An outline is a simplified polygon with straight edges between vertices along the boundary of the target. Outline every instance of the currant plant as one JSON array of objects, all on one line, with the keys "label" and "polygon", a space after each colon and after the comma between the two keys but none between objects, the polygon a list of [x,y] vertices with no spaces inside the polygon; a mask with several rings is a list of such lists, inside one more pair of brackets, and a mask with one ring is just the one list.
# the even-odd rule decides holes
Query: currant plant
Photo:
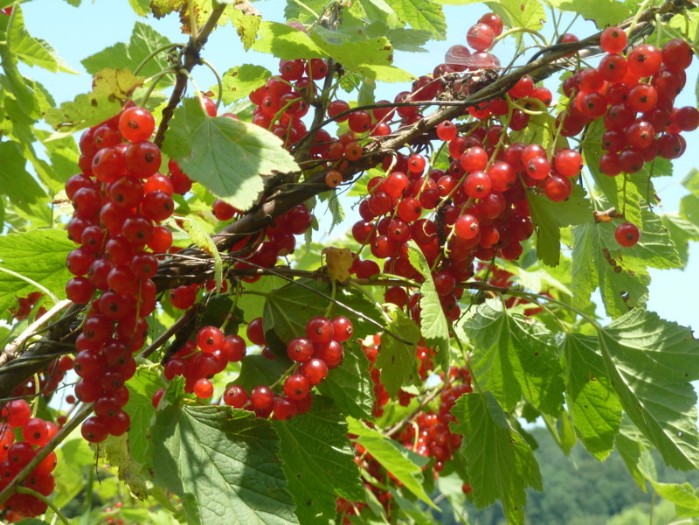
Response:
[{"label": "currant plant", "polygon": [[[0,290],[2,352],[0,356],[0,519],[100,523],[394,523],[447,521],[443,500],[461,517],[466,500],[480,509],[499,502],[509,524],[526,523],[526,489],[545,490],[526,423],[546,426],[565,454],[577,443],[602,462],[615,450],[623,456],[632,480],[676,504],[678,518],[699,516],[699,500],[694,491],[655,479],[652,451],[673,469],[699,469],[696,397],[691,382],[699,379],[699,344],[688,329],[647,310],[650,270],[685,268],[691,242],[699,240],[699,180],[694,170],[682,181],[686,191],[677,213],[661,213],[655,179],[673,175],[673,163],[692,147],[699,113],[690,96],[699,8],[687,1],[550,3],[551,21],[543,3],[497,0],[425,71],[407,71],[394,64],[394,54],[417,52],[448,36],[443,6],[433,0],[289,3],[268,20],[246,1],[129,1],[139,17],[129,41],[87,56],[81,63],[92,77],[91,91],[56,105],[49,89],[27,75],[25,65],[70,72],[47,43],[27,32],[22,1],[0,4],[2,83]],[[209,57],[212,32],[233,37],[233,25],[244,49],[268,55],[232,55],[230,64],[213,64]],[[152,17],[181,24],[181,42],[172,42],[151,27]],[[217,79],[202,91],[205,68]]]}]

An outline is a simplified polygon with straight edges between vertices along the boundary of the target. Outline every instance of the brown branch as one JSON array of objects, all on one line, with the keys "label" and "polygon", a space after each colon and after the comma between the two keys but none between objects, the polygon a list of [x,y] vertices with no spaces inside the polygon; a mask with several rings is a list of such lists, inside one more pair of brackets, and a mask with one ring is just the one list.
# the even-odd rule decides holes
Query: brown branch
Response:
[{"label": "brown branch", "polygon": [[214,2],[214,7],[210,15],[205,24],[198,33],[191,38],[180,54],[181,65],[176,74],[176,82],[167,105],[162,112],[162,117],[153,142],[159,146],[161,146],[170,121],[173,117],[175,108],[178,106],[185,92],[189,79],[189,75],[195,66],[201,64],[200,55],[200,51],[206,43],[211,33],[214,29],[228,4]]}]

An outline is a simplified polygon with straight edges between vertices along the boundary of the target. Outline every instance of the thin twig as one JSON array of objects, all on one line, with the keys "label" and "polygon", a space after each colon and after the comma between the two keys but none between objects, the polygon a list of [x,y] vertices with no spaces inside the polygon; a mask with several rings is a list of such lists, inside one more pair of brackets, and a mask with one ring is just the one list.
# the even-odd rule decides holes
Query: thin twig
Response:
[{"label": "thin twig", "polygon": [[64,300],[56,303],[53,307],[27,327],[14,341],[6,346],[0,357],[0,366],[1,366],[18,356],[20,347],[29,339],[37,333],[39,329],[58,313],[65,308],[72,304],[70,300]]}]

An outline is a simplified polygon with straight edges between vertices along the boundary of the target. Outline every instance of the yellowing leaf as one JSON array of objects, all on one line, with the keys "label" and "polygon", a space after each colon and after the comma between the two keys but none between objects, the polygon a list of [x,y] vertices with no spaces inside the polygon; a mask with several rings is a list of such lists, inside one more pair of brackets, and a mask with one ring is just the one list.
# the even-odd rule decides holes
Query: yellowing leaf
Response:
[{"label": "yellowing leaf", "polygon": [[350,250],[346,248],[327,247],[322,250],[322,254],[326,257],[327,266],[329,275],[335,280],[341,283],[346,283],[350,276],[350,267],[352,266],[353,260],[352,254]]}]

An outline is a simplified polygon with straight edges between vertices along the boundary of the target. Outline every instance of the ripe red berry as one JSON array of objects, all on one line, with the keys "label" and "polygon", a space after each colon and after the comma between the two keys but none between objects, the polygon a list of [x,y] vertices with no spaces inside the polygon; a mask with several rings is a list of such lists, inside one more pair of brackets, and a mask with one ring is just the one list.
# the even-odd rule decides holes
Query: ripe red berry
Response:
[{"label": "ripe red berry", "polygon": [[621,53],[626,46],[627,40],[627,36],[624,30],[617,27],[609,27],[603,31],[600,37],[600,44],[603,50],[610,54]]},{"label": "ripe red berry", "polygon": [[264,334],[263,321],[261,316],[250,321],[247,328],[247,337],[252,343],[263,347],[266,343],[266,339]]},{"label": "ripe red berry", "polygon": [[124,110],[120,115],[118,124],[119,130],[124,138],[131,142],[136,142],[148,140],[155,128],[155,121],[153,115],[146,109],[138,106],[134,106]]},{"label": "ripe red berry", "polygon": [[629,222],[625,222],[617,226],[614,233],[616,241],[620,246],[627,247],[631,247],[638,243],[640,236],[640,231],[637,226]]}]

